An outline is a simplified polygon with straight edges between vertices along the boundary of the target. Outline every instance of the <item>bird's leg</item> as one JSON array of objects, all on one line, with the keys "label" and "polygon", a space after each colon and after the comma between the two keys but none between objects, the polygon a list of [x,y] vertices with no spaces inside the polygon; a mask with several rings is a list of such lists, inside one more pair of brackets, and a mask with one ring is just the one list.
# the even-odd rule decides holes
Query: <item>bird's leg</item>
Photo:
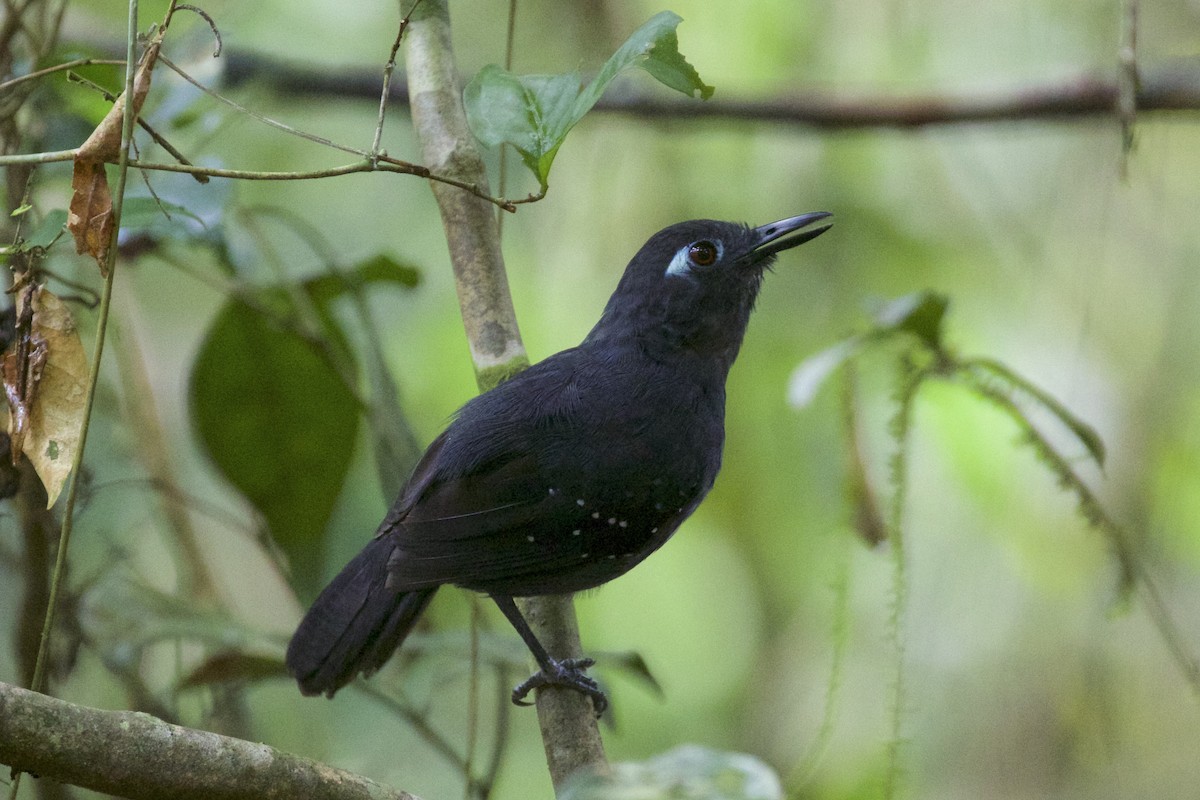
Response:
[{"label": "bird's leg", "polygon": [[538,672],[513,689],[512,700],[514,704],[526,706],[532,704],[524,699],[534,689],[550,686],[556,686],[575,690],[591,698],[597,713],[601,715],[607,706],[607,698],[594,679],[585,674],[586,669],[594,665],[594,660],[590,658],[556,660],[550,656],[538,640],[517,607],[512,597],[501,595],[491,595],[493,599],[528,647],[540,668]]}]

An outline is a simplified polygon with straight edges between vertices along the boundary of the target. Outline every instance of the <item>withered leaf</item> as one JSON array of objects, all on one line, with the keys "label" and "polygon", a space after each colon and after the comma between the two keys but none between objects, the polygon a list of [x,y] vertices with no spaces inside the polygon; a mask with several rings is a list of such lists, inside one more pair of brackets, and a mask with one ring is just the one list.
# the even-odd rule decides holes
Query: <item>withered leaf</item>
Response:
[{"label": "withered leaf", "polygon": [[9,430],[14,463],[24,452],[46,488],[49,507],[53,505],[66,482],[78,446],[86,401],[89,370],[85,353],[70,309],[51,292],[39,286],[18,294],[18,321],[27,317],[25,305],[29,303],[32,310],[28,331],[18,328],[18,336],[0,361],[0,371],[9,405]]},{"label": "withered leaf", "polygon": [[67,227],[74,237],[78,254],[91,254],[96,260],[103,274],[105,274],[107,254],[112,238],[113,215],[112,202],[104,164],[100,162],[84,161],[77,157],[74,166],[72,182],[72,190]]},{"label": "withered leaf", "polygon": [[[93,255],[103,275],[106,271],[106,260],[113,232],[112,200],[103,164],[117,159],[120,149],[123,120],[127,99],[124,93],[116,99],[113,107],[75,154],[72,188],[67,227],[74,237],[78,253]],[[151,75],[159,50],[159,42],[155,41],[146,51],[134,78],[133,95],[134,115],[139,113],[150,87]]]}]

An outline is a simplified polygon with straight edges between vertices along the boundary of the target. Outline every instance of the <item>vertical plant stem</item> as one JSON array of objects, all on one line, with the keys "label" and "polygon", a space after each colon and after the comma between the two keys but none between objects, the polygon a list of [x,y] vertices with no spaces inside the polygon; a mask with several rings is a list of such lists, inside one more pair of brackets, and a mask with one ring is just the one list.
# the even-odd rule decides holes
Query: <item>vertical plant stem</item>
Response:
[{"label": "vertical plant stem", "polygon": [[[44,685],[50,635],[53,629],[62,577],[65,571],[67,552],[73,524],[73,512],[78,493],[79,475],[89,430],[111,302],[113,280],[115,273],[121,210],[128,169],[129,149],[132,135],[135,106],[133,95],[134,77],[137,69],[136,52],[138,21],[138,0],[130,0],[128,10],[127,50],[125,85],[125,95],[127,99],[122,125],[121,145],[112,210],[114,222],[108,252],[107,270],[101,300],[84,416],[81,424],[79,445],[72,464],[70,485],[67,493],[54,571],[51,580],[48,603],[31,688],[34,692],[41,692]],[[21,776],[19,772],[12,777],[10,797],[15,799],[19,791]]]},{"label": "vertical plant stem", "polygon": [[[487,202],[449,185],[430,183],[441,214],[449,248],[462,316],[481,391],[491,388],[529,364],[520,337],[500,249],[496,220]],[[412,115],[426,162],[430,170],[483,188],[487,185],[485,168],[467,125],[456,66],[451,46],[449,17],[445,1],[422,3],[412,14],[406,51],[406,59]]]},{"label": "vertical plant stem", "polygon": [[134,76],[137,69],[136,53],[138,0],[129,0],[129,29],[127,43],[126,97],[131,99],[126,103],[122,127],[122,142],[112,209],[114,221],[108,255],[107,273],[101,298],[85,411],[80,430],[80,442],[72,465],[70,485],[67,494],[56,562],[51,584],[49,601],[39,649],[32,690],[41,691],[45,678],[46,654],[56,611],[60,579],[64,569],[73,522],[73,512],[78,493],[79,473],[87,441],[111,304],[112,289],[118,249],[117,242],[122,204],[128,168],[129,145],[131,139],[135,105],[132,101]]},{"label": "vertical plant stem", "polygon": [[[447,237],[461,311],[480,389],[489,389],[529,364],[520,337],[501,255],[497,220],[488,203],[471,194],[443,184],[431,183]],[[481,188],[487,187],[485,167],[467,126],[457,68],[453,56],[449,15],[446,0],[425,0],[412,14],[405,54],[413,122],[423,147],[423,159],[430,169]],[[556,791],[575,771],[605,769],[604,751],[590,700],[571,691],[539,691],[537,703],[549,769]],[[532,599],[523,606],[536,633],[555,657],[577,657],[581,651],[572,602],[568,596]]]}]

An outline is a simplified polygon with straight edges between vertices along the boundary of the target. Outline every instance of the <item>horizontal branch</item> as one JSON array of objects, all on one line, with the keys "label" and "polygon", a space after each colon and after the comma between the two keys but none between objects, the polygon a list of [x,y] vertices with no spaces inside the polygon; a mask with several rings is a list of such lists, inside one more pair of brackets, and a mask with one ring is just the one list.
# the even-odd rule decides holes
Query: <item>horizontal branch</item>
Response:
[{"label": "horizontal branch", "polygon": [[0,682],[0,762],[21,771],[62,782],[126,798],[172,798],[176,800],[243,800],[319,797],[328,800],[418,800],[413,795],[378,784],[366,778],[260,744],[170,724],[144,713],[100,710],[77,705]]},{"label": "horizontal branch", "polygon": [[[847,96],[825,92],[796,93],[786,98],[765,100],[714,99],[705,102],[631,90],[628,83],[609,91],[595,107],[596,111],[644,118],[786,124],[830,130],[846,130],[876,128],[910,128],[992,122],[1059,121],[1098,116],[1118,116],[1121,89],[1116,75],[1086,74],[1033,86],[957,95],[931,94],[906,96]],[[253,54],[231,54],[226,57],[224,80],[227,86],[250,82],[292,95],[314,95],[377,101],[382,87],[381,71],[369,68],[336,70],[314,68]],[[1136,97],[1136,112],[1200,111],[1200,68],[1191,63],[1172,63],[1164,66],[1142,67]],[[392,78],[390,101],[399,104],[407,103],[407,87],[402,79]]]},{"label": "horizontal branch", "polygon": [[[515,211],[515,206],[527,201],[522,199],[512,200],[491,196],[478,185],[430,172],[427,168],[382,155],[377,158],[322,169],[306,171],[266,171],[220,168],[191,164],[156,163],[129,159],[130,168],[184,173],[200,177],[211,177],[244,180],[285,181],[321,179],[359,173],[386,172],[409,174],[456,187],[509,212]],[[0,155],[0,167],[21,163],[49,163],[71,161],[76,157],[77,149],[42,153]]]}]

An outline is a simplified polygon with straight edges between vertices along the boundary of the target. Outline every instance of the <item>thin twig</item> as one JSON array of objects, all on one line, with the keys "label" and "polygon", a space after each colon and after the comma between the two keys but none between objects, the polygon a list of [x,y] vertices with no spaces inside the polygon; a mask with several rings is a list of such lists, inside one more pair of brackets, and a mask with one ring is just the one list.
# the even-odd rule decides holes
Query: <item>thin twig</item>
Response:
[{"label": "thin twig", "polygon": [[181,3],[176,5],[175,10],[188,10],[198,15],[208,24],[216,42],[213,54],[213,58],[220,57],[223,47],[222,37],[214,19],[204,10],[194,5]]},{"label": "thin twig", "polygon": [[[1084,72],[1056,80],[985,91],[965,87],[960,91],[899,96],[846,90],[798,89],[773,98],[713,99],[702,102],[640,89],[632,82],[610,88],[594,108],[595,112],[674,122],[719,121],[742,125],[769,123],[836,131],[902,129],[984,123],[1071,122],[1090,117],[1113,117],[1117,111],[1118,80],[1108,72]],[[225,78],[227,86],[251,81],[296,96],[377,99],[380,88],[375,70],[314,68],[254,54],[229,55]],[[1192,111],[1200,109],[1200,83],[1197,66],[1185,60],[1165,60],[1150,66],[1139,64],[1138,113]],[[390,102],[404,104],[406,88],[402,80],[393,80]]]},{"label": "thin twig", "polygon": [[381,154],[381,141],[392,78],[396,67],[396,57],[402,42],[403,35],[408,26],[411,15],[421,1],[415,0],[407,15],[400,20],[396,37],[384,68],[383,81],[376,128],[371,150],[371,154],[374,158]]},{"label": "thin twig", "polygon": [[125,63],[124,59],[105,59],[81,58],[22,75],[0,83],[0,93],[23,82],[40,78],[58,72],[66,70],[72,70],[80,67],[101,65],[110,66],[123,66]]},{"label": "thin twig", "polygon": [[[69,484],[64,509],[54,570],[52,574],[44,624],[38,650],[31,690],[40,693],[44,687],[50,637],[53,630],[73,525],[75,507],[79,492],[80,474],[94,407],[110,309],[118,249],[118,238],[136,110],[133,102],[135,77],[138,67],[136,51],[138,24],[138,0],[129,0],[125,86],[126,103],[122,120],[121,137],[115,190],[112,197],[112,231],[106,257],[107,261],[84,411],[80,427],[78,447],[73,455]],[[15,798],[19,790],[21,773],[17,772],[13,779],[11,797]]]},{"label": "thin twig", "polygon": [[326,138],[297,129],[252,110],[221,94],[199,82],[165,56],[160,54],[159,60],[190,84],[216,100],[232,108],[236,111],[251,117],[262,123],[292,135],[345,152],[368,157],[370,154],[357,148],[347,146],[336,143]]},{"label": "thin twig", "polygon": [[[512,73],[514,60],[517,0],[509,0],[509,5],[505,44],[505,52],[504,69]],[[508,157],[510,146],[506,143],[502,143],[499,148],[498,159],[499,163],[498,172],[498,192],[502,197],[506,194],[508,182]],[[498,233],[503,241],[503,216],[498,214]]]},{"label": "thin twig", "polygon": [[[192,162],[188,159],[152,126],[146,120],[139,116],[135,122],[151,137],[153,141],[165,150],[181,164],[192,165]],[[67,76],[68,81],[79,83],[100,93],[107,102],[116,103],[117,97],[100,85],[72,71],[68,71]],[[198,183],[205,184],[209,182],[209,176],[194,173],[193,177]]]}]

